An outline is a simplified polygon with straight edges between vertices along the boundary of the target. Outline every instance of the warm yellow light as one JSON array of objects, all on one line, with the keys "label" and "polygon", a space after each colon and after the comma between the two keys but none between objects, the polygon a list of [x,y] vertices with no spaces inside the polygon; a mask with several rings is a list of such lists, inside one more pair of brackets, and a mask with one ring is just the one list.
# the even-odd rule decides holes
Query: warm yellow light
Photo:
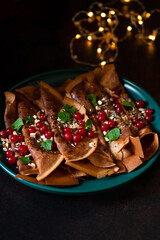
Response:
[{"label": "warm yellow light", "polygon": [[107,18],[107,22],[110,23],[111,23],[111,19],[109,18]]},{"label": "warm yellow light", "polygon": [[82,38],[81,37],[81,35],[80,34],[76,34],[76,39]]},{"label": "warm yellow light", "polygon": [[130,2],[130,0],[122,0],[125,2]]},{"label": "warm yellow light", "polygon": [[116,49],[116,45],[115,42],[112,42],[110,47],[111,47],[112,50]]},{"label": "warm yellow light", "polygon": [[101,66],[105,66],[106,65],[106,61],[102,61],[100,64]]},{"label": "warm yellow light", "polygon": [[101,48],[97,48],[97,53],[101,53],[102,51],[102,49]]},{"label": "warm yellow light", "polygon": [[146,18],[148,18],[152,15],[150,13],[146,13],[145,17],[146,15]]},{"label": "warm yellow light", "polygon": [[104,17],[102,18],[106,17],[106,13],[102,12],[101,15],[101,17]]},{"label": "warm yellow light", "polygon": [[91,11],[87,13],[88,17],[93,17],[94,13],[93,15],[93,11],[92,13]]},{"label": "warm yellow light", "polygon": [[137,18],[138,20],[142,20],[142,16],[140,15],[138,15]]},{"label": "warm yellow light", "polygon": [[99,33],[100,32],[104,31],[104,28],[103,27],[99,27],[98,31],[99,29]]},{"label": "warm yellow light", "polygon": [[132,31],[132,27],[130,26],[128,26],[127,29],[127,31]]},{"label": "warm yellow light", "polygon": [[88,35],[90,36],[87,36],[87,40],[91,41],[92,40],[92,36]]},{"label": "warm yellow light", "polygon": [[115,12],[116,11],[112,10],[108,12],[112,15],[116,14],[115,13]]},{"label": "warm yellow light", "polygon": [[143,21],[141,20],[138,21],[139,25],[143,25]]},{"label": "warm yellow light", "polygon": [[153,41],[154,41],[156,37],[153,35],[149,35],[148,38],[149,39]]}]

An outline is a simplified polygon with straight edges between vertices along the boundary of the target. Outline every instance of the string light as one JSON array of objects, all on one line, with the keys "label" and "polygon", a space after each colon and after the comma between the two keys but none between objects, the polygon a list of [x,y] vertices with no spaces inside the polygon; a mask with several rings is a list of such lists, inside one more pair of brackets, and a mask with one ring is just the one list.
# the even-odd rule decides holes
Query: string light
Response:
[{"label": "string light", "polygon": [[[129,4],[132,2],[136,2],[141,9],[141,13],[140,14],[132,10],[128,10],[124,12],[122,12],[117,9],[112,8],[105,4],[97,2],[93,2],[89,7],[89,11],[85,11],[83,10],[76,13],[72,19],[74,25],[78,28],[79,32],[70,42],[70,49],[71,57],[75,62],[93,67],[100,66],[104,66],[108,63],[115,61],[118,55],[118,43],[125,41],[130,35],[129,33],[134,29],[133,34],[135,31],[136,35],[135,36],[140,39],[146,44],[150,44],[155,41],[158,35],[160,35],[160,25],[157,29],[152,29],[152,34],[146,36],[145,29],[145,20],[149,21],[147,20],[155,13],[160,13],[160,9],[155,9],[148,12],[146,11],[145,7],[140,0],[119,0],[123,4]],[[92,43],[97,44],[96,52],[97,62],[93,63],[89,61],[80,60],[79,55],[75,53],[75,46],[74,44],[76,40],[80,39],[84,40],[88,39],[87,45],[88,46],[92,46]],[[122,38],[118,38],[115,33],[115,31],[120,22],[120,17],[126,18],[130,22],[126,29],[126,34]],[[85,27],[85,23],[93,23],[97,23],[97,29],[94,31],[89,30],[89,27]],[[112,2],[117,2],[117,0],[115,1]]]}]

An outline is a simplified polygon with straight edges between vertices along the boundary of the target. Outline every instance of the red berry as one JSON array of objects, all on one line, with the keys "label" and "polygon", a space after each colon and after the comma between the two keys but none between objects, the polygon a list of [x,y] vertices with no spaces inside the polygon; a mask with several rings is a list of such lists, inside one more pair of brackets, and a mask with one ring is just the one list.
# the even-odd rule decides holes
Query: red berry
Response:
[{"label": "red berry", "polygon": [[110,99],[113,103],[116,103],[118,99],[119,98],[113,97]]},{"label": "red berry", "polygon": [[19,137],[19,142],[23,142],[24,138],[24,136],[22,135],[17,136]]},{"label": "red berry", "polygon": [[143,108],[144,106],[144,101],[140,99],[141,100],[137,100],[136,103],[137,108]]},{"label": "red berry", "polygon": [[104,122],[106,119],[107,118],[103,115],[99,115],[98,118],[99,123],[100,122]]},{"label": "red berry", "polygon": [[78,128],[78,132],[81,136],[85,136],[86,134],[86,129],[84,128],[80,128],[79,130]]},{"label": "red berry", "polygon": [[40,118],[41,121],[45,121],[46,119],[46,115],[45,114],[41,114],[40,117]]},{"label": "red berry", "polygon": [[36,123],[36,127],[39,128],[41,128],[43,125],[44,124],[40,121]]},{"label": "red berry", "polygon": [[123,111],[122,107],[119,107],[116,109],[117,113],[121,113]]},{"label": "red berry", "polygon": [[26,145],[23,145],[19,146],[18,150],[20,154],[24,156],[28,151],[28,147]]},{"label": "red berry", "polygon": [[79,124],[81,127],[85,127],[85,121],[81,120],[79,123]]},{"label": "red berry", "polygon": [[28,129],[29,133],[35,133],[36,132],[36,128],[34,126],[30,126]]},{"label": "red berry", "polygon": [[7,131],[8,135],[14,134],[13,133],[13,129],[14,128],[11,127],[7,128]]},{"label": "red berry", "polygon": [[104,123],[101,125],[101,130],[104,131],[108,131],[108,126],[109,128],[108,124]]},{"label": "red berry", "polygon": [[104,110],[101,110],[99,113],[99,115],[102,115],[106,116],[106,114]]},{"label": "red berry", "polygon": [[132,122],[135,124],[140,120],[136,117],[133,119],[132,118]]},{"label": "red berry", "polygon": [[56,143],[54,142],[52,142],[52,150],[56,150],[57,148]]},{"label": "red berry", "polygon": [[80,120],[82,118],[82,114],[78,112],[77,113],[73,113],[75,114],[73,115],[76,120]]},{"label": "red berry", "polygon": [[41,134],[46,134],[44,133],[48,131],[48,127],[45,123],[40,129]]},{"label": "red berry", "polygon": [[112,128],[113,127],[115,126],[115,122],[113,120],[109,120],[108,122],[108,126]]},{"label": "red berry", "polygon": [[144,126],[143,122],[138,121],[136,124],[136,127],[139,129],[143,128]]},{"label": "red berry", "polygon": [[19,139],[18,135],[11,135],[11,138],[10,139],[12,143],[15,143],[19,141]]},{"label": "red berry", "polygon": [[73,135],[73,141],[77,143],[78,142],[81,140],[81,135],[78,133],[77,133]]},{"label": "red berry", "polygon": [[117,108],[121,107],[121,104],[117,102],[115,105],[115,108]]},{"label": "red berry", "polygon": [[146,114],[148,115],[152,115],[153,114],[153,110],[151,108],[147,108],[145,111]]},{"label": "red berry", "polygon": [[71,129],[68,127],[66,127],[62,130],[66,133],[67,132],[71,132]]},{"label": "red berry", "polygon": [[8,162],[11,164],[15,164],[17,161],[17,159],[13,156],[9,157],[8,158]]},{"label": "red berry", "polygon": [[146,119],[147,122],[151,122],[153,119],[151,115],[146,115],[145,119]]},{"label": "red berry", "polygon": [[67,132],[64,134],[64,138],[69,141],[71,141],[73,137],[71,132]]},{"label": "red berry", "polygon": [[3,138],[7,138],[8,134],[6,130],[1,130],[0,133],[0,137]]},{"label": "red berry", "polygon": [[89,131],[88,134],[89,139],[90,138],[94,138],[94,132],[93,131]]},{"label": "red berry", "polygon": [[9,157],[13,156],[14,154],[15,153],[11,150],[7,150],[5,153],[6,156]]},{"label": "red berry", "polygon": [[115,89],[111,91],[113,92],[113,93],[117,95],[121,94],[120,93],[118,89]]},{"label": "red berry", "polygon": [[49,138],[53,137],[53,132],[49,131],[48,132],[44,132],[46,133],[44,134],[47,139],[51,139]]}]

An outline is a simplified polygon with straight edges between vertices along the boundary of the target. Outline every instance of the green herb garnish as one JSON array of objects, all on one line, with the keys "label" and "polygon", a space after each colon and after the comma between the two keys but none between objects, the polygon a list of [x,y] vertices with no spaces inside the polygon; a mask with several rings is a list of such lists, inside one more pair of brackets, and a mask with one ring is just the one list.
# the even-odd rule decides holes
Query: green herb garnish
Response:
[{"label": "green herb garnish", "polygon": [[127,101],[124,101],[120,103],[123,104],[121,105],[128,107],[133,107],[131,108],[135,109],[135,104]]},{"label": "green herb garnish", "polygon": [[109,141],[111,144],[111,141],[117,140],[120,136],[120,129],[119,128],[115,128],[111,130],[107,133],[106,137],[110,140]]},{"label": "green herb garnish", "polygon": [[66,122],[70,122],[72,119],[72,117],[70,113],[66,112],[58,112],[58,117],[61,121]]},{"label": "green herb garnish", "polygon": [[93,94],[89,94],[88,93],[87,98],[90,99],[93,106],[96,107],[97,100],[95,95]]},{"label": "green herb garnish", "polygon": [[32,116],[29,116],[25,118],[26,123],[31,122],[35,121],[34,120]]},{"label": "green herb garnish", "polygon": [[19,131],[20,129],[24,124],[22,118],[18,118],[11,126],[15,131]]},{"label": "green herb garnish", "polygon": [[85,128],[88,132],[89,131],[92,125],[92,120],[91,119],[87,119],[87,121],[85,123]]},{"label": "green herb garnish", "polygon": [[62,110],[69,113],[75,113],[76,110],[75,107],[72,107],[68,104],[67,104],[63,106]]},{"label": "green herb garnish", "polygon": [[45,140],[47,141],[42,141],[41,144],[42,147],[47,150],[52,150],[52,141],[49,139]]},{"label": "green herb garnish", "polygon": [[23,164],[27,164],[31,161],[29,157],[21,157],[20,160]]}]

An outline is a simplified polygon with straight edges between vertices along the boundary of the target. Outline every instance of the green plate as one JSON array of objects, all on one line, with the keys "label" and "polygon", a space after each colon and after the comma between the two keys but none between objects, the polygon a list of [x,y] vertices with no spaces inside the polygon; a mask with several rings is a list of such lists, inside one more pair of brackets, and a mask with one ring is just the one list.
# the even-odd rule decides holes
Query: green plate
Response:
[{"label": "green plate", "polygon": [[[9,165],[5,159],[5,155],[1,146],[0,157],[0,166],[11,176],[18,181],[26,185],[35,189],[48,192],[57,194],[70,195],[78,195],[96,193],[109,190],[119,186],[128,182],[134,179],[146,171],[156,160],[160,154],[160,148],[158,151],[150,160],[142,164],[139,168],[128,174],[126,173],[118,175],[103,178],[99,179],[90,178],[83,182],[78,186],[71,187],[67,188],[59,188],[48,186],[40,185],[32,183],[26,181],[15,177],[17,171],[15,166]],[[35,85],[36,87],[38,81],[42,80],[53,86],[57,86],[61,84],[69,78],[74,78],[78,75],[87,71],[87,69],[65,69],[63,70],[53,71],[34,76],[23,81],[13,87],[8,91],[13,91],[14,89],[29,85]],[[147,102],[149,107],[155,110],[154,120],[151,125],[154,131],[160,134],[160,126],[159,122],[160,116],[160,108],[156,101],[142,88],[136,84],[122,77],[121,78],[122,84],[124,85],[131,97],[135,100],[142,99]],[[5,100],[3,95],[0,99],[0,115],[1,129],[5,128],[4,126],[4,122],[3,118],[5,106]]]}]

